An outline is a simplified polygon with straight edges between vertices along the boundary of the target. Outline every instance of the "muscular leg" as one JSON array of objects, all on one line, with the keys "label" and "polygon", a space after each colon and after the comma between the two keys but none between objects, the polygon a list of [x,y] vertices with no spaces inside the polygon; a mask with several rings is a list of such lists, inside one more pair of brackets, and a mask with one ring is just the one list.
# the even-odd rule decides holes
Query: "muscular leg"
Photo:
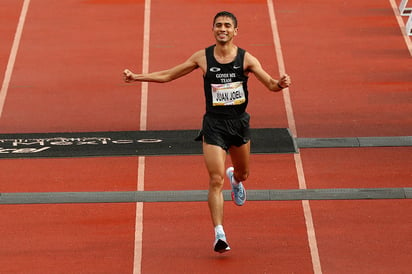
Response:
[{"label": "muscular leg", "polygon": [[234,177],[236,181],[241,182],[245,181],[248,178],[249,174],[249,166],[250,144],[250,140],[249,142],[239,147],[234,146],[230,147],[229,151],[234,169]]},{"label": "muscular leg", "polygon": [[204,158],[209,175],[209,184],[208,203],[211,215],[212,221],[214,226],[221,225],[223,224],[223,211],[224,201],[222,191],[224,183],[225,169],[226,151],[218,146],[208,144],[203,142],[203,150]]}]

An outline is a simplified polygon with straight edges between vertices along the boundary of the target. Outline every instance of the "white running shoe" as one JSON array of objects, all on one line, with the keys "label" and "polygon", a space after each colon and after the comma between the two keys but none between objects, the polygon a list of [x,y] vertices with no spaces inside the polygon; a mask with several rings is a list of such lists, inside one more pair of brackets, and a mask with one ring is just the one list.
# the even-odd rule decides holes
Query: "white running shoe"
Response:
[{"label": "white running shoe", "polygon": [[219,253],[223,253],[229,251],[230,249],[229,245],[228,244],[226,239],[225,234],[217,234],[216,237],[216,239],[214,243],[214,251]]},{"label": "white running shoe", "polygon": [[226,174],[229,179],[230,182],[232,187],[232,194],[231,192],[232,199],[235,203],[236,205],[241,206],[245,203],[246,199],[246,191],[242,183],[243,182],[235,182],[234,175],[234,169],[233,167],[229,167],[226,171]]}]

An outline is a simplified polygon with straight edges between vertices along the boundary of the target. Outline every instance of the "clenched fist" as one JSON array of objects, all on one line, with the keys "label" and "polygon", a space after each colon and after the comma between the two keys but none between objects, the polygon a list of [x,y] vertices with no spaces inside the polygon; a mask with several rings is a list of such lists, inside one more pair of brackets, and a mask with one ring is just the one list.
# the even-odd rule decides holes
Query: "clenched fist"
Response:
[{"label": "clenched fist", "polygon": [[285,74],[279,79],[278,84],[279,88],[283,89],[289,87],[291,84],[291,80],[289,75]]},{"label": "clenched fist", "polygon": [[123,73],[123,77],[125,82],[127,82],[127,83],[135,81],[134,74],[134,73],[127,69],[125,69]]}]

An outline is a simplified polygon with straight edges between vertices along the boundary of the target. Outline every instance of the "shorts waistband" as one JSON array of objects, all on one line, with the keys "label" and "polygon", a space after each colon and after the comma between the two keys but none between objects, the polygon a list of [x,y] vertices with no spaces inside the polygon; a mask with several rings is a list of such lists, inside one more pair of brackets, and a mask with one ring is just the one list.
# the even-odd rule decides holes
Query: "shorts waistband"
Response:
[{"label": "shorts waistband", "polygon": [[241,119],[249,117],[249,114],[247,112],[243,112],[243,113],[239,115],[229,116],[224,116],[217,114],[211,113],[207,113],[203,116],[205,117],[208,117],[219,120],[232,120]]}]

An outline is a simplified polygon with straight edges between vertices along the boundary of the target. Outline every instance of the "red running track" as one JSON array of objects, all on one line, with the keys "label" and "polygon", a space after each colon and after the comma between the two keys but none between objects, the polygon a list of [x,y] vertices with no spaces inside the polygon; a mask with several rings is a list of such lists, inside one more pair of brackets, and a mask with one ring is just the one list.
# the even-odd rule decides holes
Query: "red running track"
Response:
[{"label": "red running track", "polygon": [[[247,273],[310,273],[314,272],[302,203],[296,202],[249,202],[241,209],[228,202],[225,207],[225,227],[233,251],[222,256],[212,252],[213,232],[206,203],[157,203],[144,205],[142,247],[134,241],[142,227],[136,226],[136,204],[18,205],[0,207],[0,262],[4,273],[133,273]],[[0,123],[0,133],[125,130],[139,130],[141,84],[124,85],[120,73],[126,66],[137,71],[142,70],[144,21],[144,1],[124,0],[31,0]],[[286,70],[294,79],[290,91],[298,137],[402,136],[412,134],[412,94],[410,57],[389,1],[383,0],[353,2],[339,1],[291,1],[277,0],[274,4]],[[370,201],[310,201],[322,273],[407,273],[412,265],[408,247],[412,244],[411,200],[374,200]],[[278,65],[266,1],[151,1],[150,17],[149,70],[163,69],[182,61],[194,51],[212,44],[211,19],[218,10],[234,11],[240,21],[237,44],[253,53],[274,76],[278,75]],[[135,157],[0,160],[0,192],[109,191],[128,191],[138,189],[139,160]],[[411,148],[300,149],[307,188],[411,187]],[[197,71],[186,77],[165,85],[148,84],[147,129],[199,129],[203,108],[201,73]],[[144,190],[181,190],[204,189],[208,186],[202,156],[145,157],[144,174]],[[299,184],[294,155],[252,155],[252,175],[246,184],[249,189],[298,189]],[[250,82],[251,100],[249,109],[254,127],[289,127],[282,95],[269,93],[252,77]],[[2,0],[1,14],[0,74],[4,75],[23,1]],[[135,258],[135,248],[141,251],[141,258]]]}]

